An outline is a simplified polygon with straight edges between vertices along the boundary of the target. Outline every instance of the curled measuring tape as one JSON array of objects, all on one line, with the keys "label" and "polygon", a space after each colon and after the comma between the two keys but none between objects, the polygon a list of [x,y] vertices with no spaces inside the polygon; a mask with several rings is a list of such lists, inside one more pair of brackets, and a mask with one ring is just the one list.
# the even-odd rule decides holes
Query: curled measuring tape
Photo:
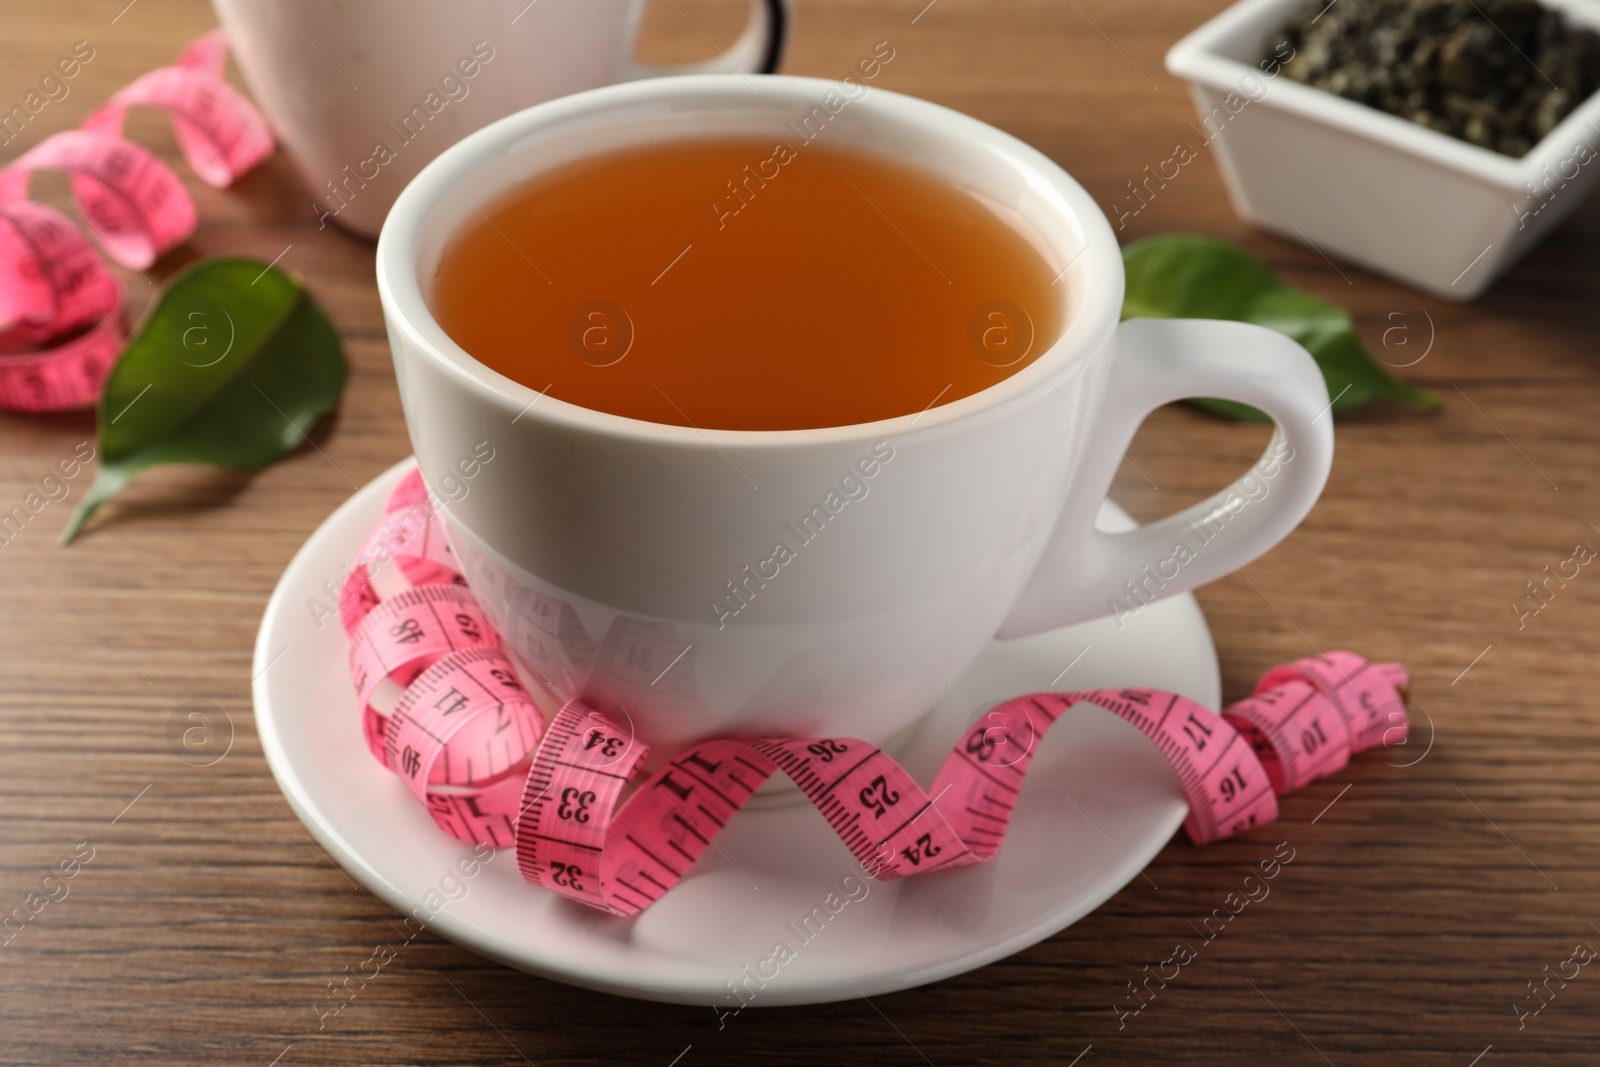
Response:
[{"label": "curled measuring tape", "polygon": [[27,200],[35,171],[65,171],[73,201],[89,232],[113,260],[126,267],[142,269],[195,231],[196,206],[176,175],[151,152],[121,137],[125,116],[131,107],[153,107],[169,112],[180,149],[200,177],[213,186],[226,187],[272,152],[274,142],[261,116],[247,100],[222,79],[227,42],[219,29],[192,42],[173,65],[149,72],[119,91],[77,129],[53,134],[0,170],[0,327],[38,350],[0,355],[0,407],[31,412],[91,405],[123,342],[123,298],[120,285],[73,222],[54,210]]},{"label": "curled measuring tape", "polygon": [[[574,699],[546,727],[459,573],[415,469],[393,492],[389,515],[427,513],[413,525],[379,527],[346,587],[357,590],[345,620],[351,639],[351,668],[370,748],[426,806],[438,826],[464,841],[514,847],[525,879],[617,916],[638,914],[673,887],[756,789],[780,770],[791,778],[870,874],[884,880],[983,862],[1000,848],[1036,745],[1070,707],[1092,703],[1130,722],[1151,739],[1175,769],[1190,810],[1184,825],[1195,844],[1205,844],[1274,821],[1280,796],[1342,769],[1354,752],[1403,742],[1407,733],[1405,669],[1342,651],[1277,667],[1263,676],[1252,695],[1216,714],[1177,694],[1142,687],[1024,695],[996,706],[963,734],[927,791],[882,749],[851,738],[734,738],[703,741],[675,757],[623,799],[648,750],[610,717]],[[380,583],[373,574],[395,561]]]},{"label": "curled measuring tape", "polygon": [[0,355],[0,407],[26,411],[43,411],[85,406],[96,399],[103,378],[121,350],[123,294],[120,285],[103,264],[92,246],[68,220],[52,209],[26,201],[0,202],[0,325],[9,323],[15,337],[31,345],[47,345],[57,338],[70,337],[43,351]]}]

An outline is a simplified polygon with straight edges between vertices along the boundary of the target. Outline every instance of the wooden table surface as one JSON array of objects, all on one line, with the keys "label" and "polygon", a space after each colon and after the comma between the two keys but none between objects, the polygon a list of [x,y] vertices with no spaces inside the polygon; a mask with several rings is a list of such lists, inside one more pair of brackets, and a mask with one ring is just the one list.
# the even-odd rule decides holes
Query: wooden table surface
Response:
[{"label": "wooden table surface", "polygon": [[[1306,524],[1262,560],[1198,593],[1216,638],[1229,700],[1272,663],[1342,646],[1406,662],[1414,676],[1418,743],[1394,755],[1370,757],[1286,800],[1278,826],[1200,850],[1180,838],[1103,908],[1048,941],[974,973],[868,1002],[748,1012],[720,1031],[713,1011],[615,999],[520,974],[425,933],[323,1031],[314,1010],[329,980],[392,934],[393,911],[337,870],[292,816],[264,761],[250,712],[250,656],[262,608],[292,552],[344,498],[408,451],[373,279],[373,247],[315,224],[304,192],[282,152],[229,192],[211,190],[176,163],[199,203],[200,231],[150,272],[158,281],[202,254],[273,256],[304,276],[343,334],[353,371],[338,416],[293,458],[252,476],[176,468],[146,474],[68,550],[53,543],[72,502],[53,503],[0,551],[0,912],[23,904],[57,863],[93,852],[69,888],[0,948],[0,1063],[13,1064],[641,1063],[799,1062],[811,1055],[842,1063],[1347,1064],[1370,1052],[1383,1064],[1595,1063],[1600,976],[1581,971],[1520,1026],[1514,1008],[1582,944],[1600,945],[1600,781],[1590,749],[1600,737],[1591,691],[1600,618],[1600,580],[1586,568],[1521,628],[1514,605],[1530,581],[1600,538],[1600,379],[1594,333],[1600,298],[1600,205],[1594,199],[1476,305],[1452,306],[1243,226],[1228,207],[1213,159],[1202,156],[1129,223],[1124,238],[1181,229],[1238,240],[1294,283],[1351,307],[1370,348],[1407,377],[1444,395],[1437,415],[1387,408],[1340,419],[1333,478]],[[882,39],[898,51],[877,84],[941,102],[1011,131],[1060,162],[1109,210],[1131,179],[1192,135],[1188,95],[1161,67],[1166,47],[1223,5],[1212,0],[802,0],[786,70],[833,77]],[[0,104],[9,109],[76,40],[91,41],[96,58],[0,157],[13,158],[215,23],[198,0],[55,0],[8,7],[0,22]],[[1115,495],[1143,519],[1166,513],[1226,482],[1258,454],[1266,432],[1172,407],[1157,413],[1137,440]],[[1296,854],[1272,889],[1121,1029],[1113,1006],[1285,839]],[[95,431],[88,415],[0,416],[0,509],[7,509]],[[653,59],[697,58],[734,35],[742,14],[731,0],[679,0],[651,7],[642,50]],[[175,714],[212,707],[234,743],[222,761],[198,768],[168,736]],[[177,161],[165,122],[139,117],[132,137]],[[129,274],[135,306],[153,290]]]}]

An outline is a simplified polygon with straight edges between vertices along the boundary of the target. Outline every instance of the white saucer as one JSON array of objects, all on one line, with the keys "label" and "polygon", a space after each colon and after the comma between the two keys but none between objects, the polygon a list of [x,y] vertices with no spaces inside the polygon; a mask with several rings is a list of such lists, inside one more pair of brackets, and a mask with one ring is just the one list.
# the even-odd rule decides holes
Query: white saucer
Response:
[{"label": "white saucer", "polygon": [[[413,463],[408,458],[364,487],[324,522],[292,560],[267,606],[256,646],[254,696],[258,730],[272,771],[295,811],[337,862],[371,891],[402,912],[425,915],[430,929],[474,951],[534,974],[619,995],[725,1009],[825,1002],[904,989],[975,969],[1041,941],[1090,912],[1138,874],[1179,827],[1187,811],[1173,771],[1138,730],[1102,710],[1081,705],[1065,716],[1039,746],[1004,846],[991,863],[886,884],[864,879],[848,851],[809,804],[751,809],[739,813],[683,882],[643,915],[625,921],[609,917],[525,883],[510,850],[501,851],[466,878],[457,867],[473,850],[442,833],[394,775],[380,767],[365,750],[346,666],[346,638],[336,616],[323,616],[321,629],[307,602],[338,581],[381,514],[391,488]],[[908,739],[899,757],[925,786],[966,725],[1001,699],[1032,691],[1134,685],[1172,689],[1215,709],[1221,693],[1209,628],[1191,596],[1150,605],[1119,627],[1108,619],[991,647]],[[1100,521],[1110,529],[1132,525],[1126,514],[1108,503]],[[800,920],[815,909],[822,915],[799,936]]]}]

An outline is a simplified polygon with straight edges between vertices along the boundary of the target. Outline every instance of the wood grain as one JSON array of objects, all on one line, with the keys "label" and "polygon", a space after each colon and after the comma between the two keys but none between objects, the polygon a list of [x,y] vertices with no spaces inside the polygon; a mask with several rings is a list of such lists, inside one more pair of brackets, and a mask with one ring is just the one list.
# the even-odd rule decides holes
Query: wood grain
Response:
[{"label": "wood grain", "polygon": [[[312,1008],[329,979],[392,935],[390,910],[335,868],[289,814],[261,756],[249,705],[250,649],[266,596],[297,545],[353,490],[408,452],[375,291],[371,246],[316,226],[304,192],[281,153],[234,189],[218,193],[185,176],[204,220],[193,240],[149,272],[157,282],[200,254],[275,256],[304,276],[342,331],[354,369],[339,415],[292,459],[254,476],[176,469],[145,475],[69,551],[53,544],[71,503],[52,504],[0,551],[0,912],[19,904],[83,840],[95,851],[62,898],[0,949],[0,1061],[7,1064],[642,1063],[1039,1063],[1348,1064],[1371,1052],[1385,1065],[1593,1064],[1600,977],[1580,975],[1520,1031],[1511,1006],[1580,942],[1600,942],[1600,785],[1592,753],[1600,733],[1591,677],[1600,622],[1600,580],[1586,570],[1520,630],[1512,605],[1528,581],[1600,536],[1600,383],[1594,339],[1600,292],[1600,205],[1592,200],[1482,301],[1448,305],[1243,226],[1228,208],[1213,159],[1191,163],[1119,236],[1197,230],[1242,242],[1291,281],[1352,308],[1371,348],[1398,364],[1429,354],[1401,373],[1445,396],[1437,415],[1378,408],[1339,421],[1338,459],[1324,499],[1303,527],[1263,560],[1199,593],[1217,641],[1230,700],[1271,663],[1338,646],[1404,660],[1415,676],[1420,742],[1388,760],[1371,757],[1287,800],[1277,827],[1200,851],[1177,840],[1126,891],[1059,936],[978,972],[872,1002],[745,1013],[720,1031],[713,1012],[617,1000],[522,975],[424,934],[325,1031]],[[881,39],[898,51],[879,84],[953,106],[1019,135],[1061,163],[1110,211],[1126,183],[1188,136],[1188,95],[1161,67],[1164,49],[1222,5],[1212,0],[802,0],[787,70],[834,77]],[[91,40],[97,58],[0,158],[78,122],[94,103],[214,23],[208,6],[191,0],[55,0],[7,7],[0,39],[0,105],[10,107],[75,40]],[[1265,432],[1174,408],[1158,412],[1138,439],[1115,492],[1140,517],[1156,517],[1226,482],[1263,447]],[[1268,899],[1249,908],[1137,1016],[1116,1019],[1144,965],[1161,962],[1281,839],[1296,850]],[[9,507],[94,429],[88,416],[0,417],[0,507]],[[700,58],[736,33],[741,6],[728,0],[676,0],[651,6],[643,51],[652,60]],[[226,712],[237,735],[225,760],[200,769],[175,758],[166,733],[173,713],[194,700]],[[140,116],[132,136],[176,160],[164,123]],[[1392,326],[1404,324],[1411,347],[1383,346]],[[153,290],[129,275],[136,306]]]}]

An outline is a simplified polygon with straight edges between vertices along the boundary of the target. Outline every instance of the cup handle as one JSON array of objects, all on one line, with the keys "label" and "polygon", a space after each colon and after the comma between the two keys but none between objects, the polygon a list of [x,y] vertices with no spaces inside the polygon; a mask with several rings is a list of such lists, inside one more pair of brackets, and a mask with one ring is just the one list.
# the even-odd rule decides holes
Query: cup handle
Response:
[{"label": "cup handle", "polygon": [[[1149,602],[1182,593],[1241,568],[1274,546],[1302,520],[1320,495],[1332,464],[1333,434],[1327,388],[1317,364],[1301,345],[1276,331],[1244,323],[1214,320],[1132,319],[1120,324],[1114,343],[1119,345],[1098,403],[1081,413],[1091,424],[1050,543],[997,637],[1015,638],[1107,615],[1122,617]],[[1110,533],[1094,529],[1095,516],[1137,428],[1151,411],[1167,402],[1199,396],[1229,399],[1256,407],[1274,419],[1277,428],[1262,460],[1230,487],[1179,513],[1127,532]]]},{"label": "cup handle", "polygon": [[623,80],[636,80],[667,75],[728,73],[731,67],[735,72],[761,74],[775,73],[782,58],[793,17],[792,0],[752,0],[752,16],[749,24],[736,42],[716,58],[698,63],[667,66],[647,65],[628,62]]}]

